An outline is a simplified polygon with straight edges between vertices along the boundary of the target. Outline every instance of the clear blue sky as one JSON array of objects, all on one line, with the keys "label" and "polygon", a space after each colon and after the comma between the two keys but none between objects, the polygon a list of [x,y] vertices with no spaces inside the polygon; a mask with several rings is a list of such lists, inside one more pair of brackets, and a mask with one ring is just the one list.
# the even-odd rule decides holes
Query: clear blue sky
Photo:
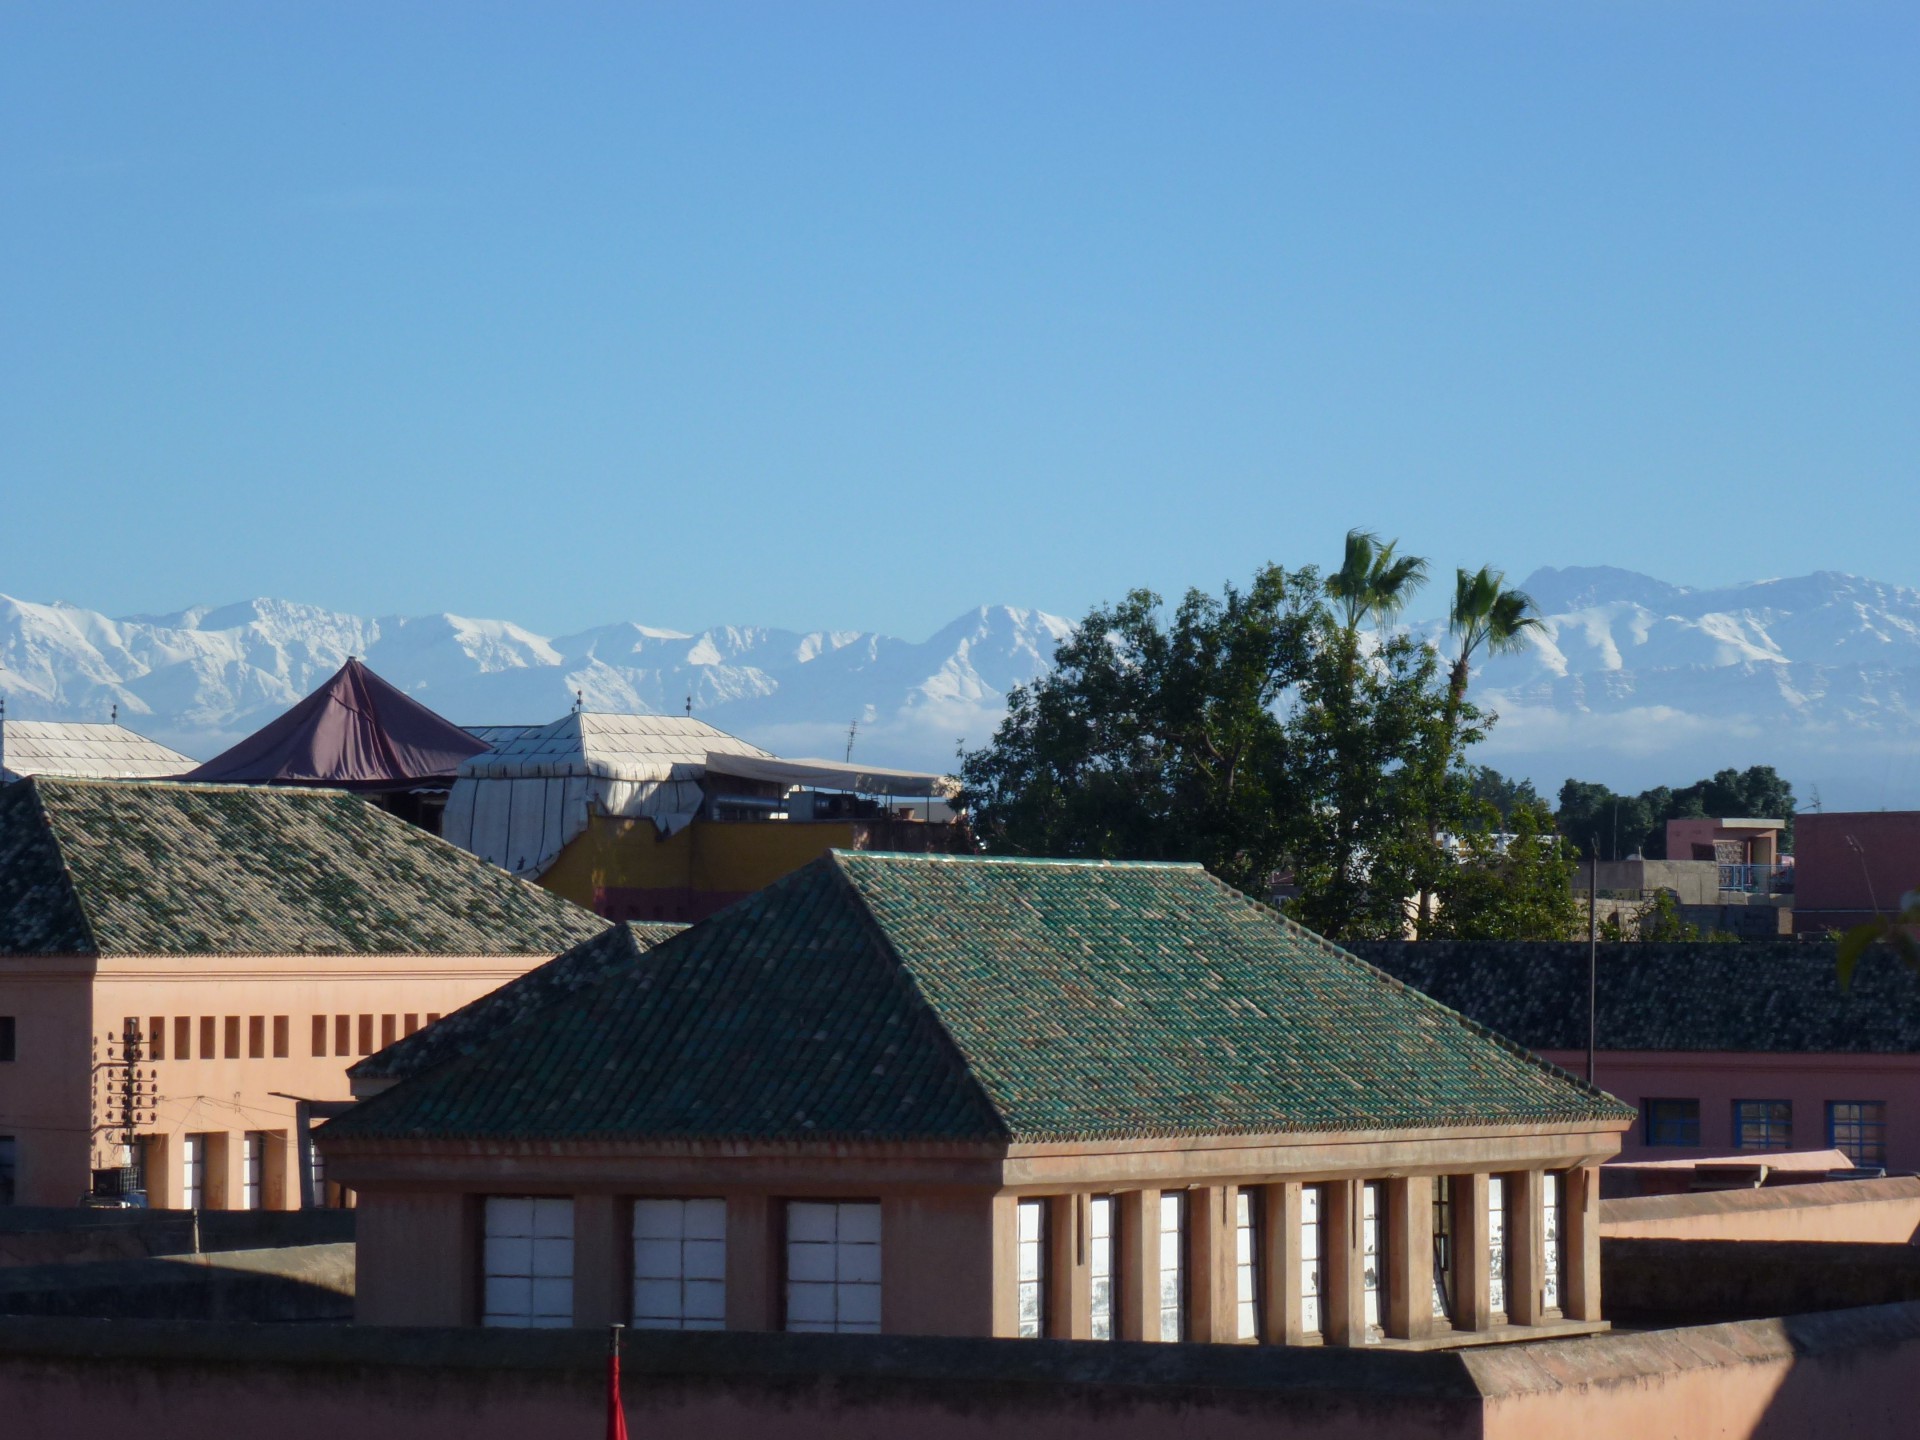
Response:
[{"label": "clear blue sky", "polygon": [[1695,585],[1834,567],[1920,585],[1920,6],[1835,3],[913,4],[703,4],[13,4],[0,9],[0,591],[127,614],[266,593],[369,613],[457,610],[560,631],[607,619],[876,627],[915,637],[982,600],[1074,613],[1139,583],[1170,590],[1333,557],[1349,524],[1376,526],[1443,565],[1617,563]]}]

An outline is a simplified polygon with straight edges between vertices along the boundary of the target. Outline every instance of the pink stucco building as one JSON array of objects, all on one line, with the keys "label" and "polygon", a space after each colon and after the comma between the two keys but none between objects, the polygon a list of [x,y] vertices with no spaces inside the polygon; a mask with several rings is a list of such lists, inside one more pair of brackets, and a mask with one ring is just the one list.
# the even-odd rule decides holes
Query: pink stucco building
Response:
[{"label": "pink stucco building", "polygon": [[1920,888],[1920,812],[1912,811],[1808,813],[1796,818],[1796,873],[1795,930],[1842,930],[1876,915],[1899,910],[1903,895]]},{"label": "pink stucco building", "polygon": [[[319,1174],[301,1163],[306,1117],[349,1099],[348,1065],[513,979],[604,926],[599,917],[496,869],[345,792],[174,783],[40,778],[0,787],[0,1203],[74,1205],[99,1183],[131,1174],[156,1207],[294,1208],[328,1194]],[[127,1034],[137,1036],[137,1060],[125,1061]]]},{"label": "pink stucco building", "polygon": [[[1749,944],[1603,945],[1598,954],[1596,1084],[1633,1106],[1638,1118],[1623,1138],[1622,1160],[1701,1157],[1836,1148],[1859,1166],[1920,1171],[1920,980],[1883,951],[1864,958],[1849,989],[1841,989],[1830,943],[1778,942]],[[1585,1074],[1588,1019],[1588,958],[1586,945],[1442,942],[1354,946],[1373,963],[1576,1074]]]}]

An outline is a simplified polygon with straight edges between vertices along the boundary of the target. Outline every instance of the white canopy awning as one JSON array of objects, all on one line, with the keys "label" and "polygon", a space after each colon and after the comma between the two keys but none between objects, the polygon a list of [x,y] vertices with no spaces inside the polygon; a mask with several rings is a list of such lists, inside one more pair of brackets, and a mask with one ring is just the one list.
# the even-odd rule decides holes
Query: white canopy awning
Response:
[{"label": "white canopy awning", "polygon": [[898,770],[813,759],[788,759],[708,752],[705,766],[709,773],[788,786],[818,788],[881,796],[943,798],[954,794],[959,787],[953,778],[936,774]]}]

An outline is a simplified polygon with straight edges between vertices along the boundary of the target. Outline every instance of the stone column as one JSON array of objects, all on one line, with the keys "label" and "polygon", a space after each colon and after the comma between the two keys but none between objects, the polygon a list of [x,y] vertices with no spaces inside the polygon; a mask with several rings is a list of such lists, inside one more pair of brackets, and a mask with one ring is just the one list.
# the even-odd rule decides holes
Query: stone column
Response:
[{"label": "stone column", "polygon": [[1127,1191],[1120,1194],[1119,1277],[1119,1335],[1126,1340],[1159,1340],[1159,1190]]},{"label": "stone column", "polygon": [[1203,1343],[1221,1342],[1236,1339],[1235,1315],[1223,1292],[1223,1275],[1231,1275],[1234,1235],[1231,1218],[1232,1187],[1195,1187],[1186,1192],[1186,1246],[1184,1260],[1186,1287],[1187,1339]]},{"label": "stone column", "polygon": [[1325,1340],[1331,1345],[1358,1346],[1366,1344],[1364,1261],[1361,1231],[1363,1181],[1348,1179],[1328,1182],[1323,1188],[1322,1241],[1327,1292],[1323,1304]]},{"label": "stone column", "polygon": [[1259,1287],[1256,1298],[1259,1309],[1261,1339],[1266,1343],[1299,1345],[1304,1338],[1301,1326],[1301,1258],[1300,1219],[1302,1186],[1296,1182],[1261,1186],[1261,1216],[1257,1235],[1260,1248],[1257,1269]]},{"label": "stone column", "polygon": [[762,1194],[733,1194],[726,1197],[726,1327],[731,1330],[762,1331],[779,1329],[783,1310],[778,1286],[779,1258],[783,1221],[779,1205]]},{"label": "stone column", "polygon": [[1564,1278],[1561,1313],[1569,1320],[1596,1321],[1602,1319],[1601,1292],[1599,1203],[1600,1168],[1589,1165],[1566,1172],[1563,1190],[1561,1223]]},{"label": "stone column", "polygon": [[1507,1175],[1509,1275],[1507,1309],[1509,1324],[1540,1325],[1543,1315],[1543,1267],[1544,1259],[1541,1173],[1536,1169]]},{"label": "stone column", "polygon": [[1432,1215],[1432,1177],[1411,1176],[1388,1181],[1385,1233],[1388,1264],[1386,1334],[1400,1339],[1426,1339],[1432,1332],[1433,1234]]},{"label": "stone column", "polygon": [[631,1264],[629,1207],[616,1204],[613,1195],[579,1194],[573,1200],[574,1249],[573,1262],[573,1286],[574,1326],[600,1329],[617,1322],[628,1323],[630,1311],[629,1288]]},{"label": "stone column", "polygon": [[1088,1197],[1084,1195],[1062,1195],[1049,1198],[1047,1213],[1047,1295],[1046,1302],[1047,1334],[1053,1338],[1091,1339],[1091,1275],[1087,1220]]},{"label": "stone column", "polygon": [[1487,1174],[1476,1174],[1456,1177],[1453,1199],[1454,1251],[1454,1329],[1464,1331],[1484,1331],[1491,1327],[1490,1291],[1489,1190]]}]

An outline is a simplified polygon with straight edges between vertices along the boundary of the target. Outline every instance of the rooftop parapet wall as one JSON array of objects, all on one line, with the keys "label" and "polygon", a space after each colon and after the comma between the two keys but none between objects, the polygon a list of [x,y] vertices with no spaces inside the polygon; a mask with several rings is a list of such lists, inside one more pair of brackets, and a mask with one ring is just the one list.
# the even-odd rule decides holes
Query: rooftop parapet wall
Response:
[{"label": "rooftop parapet wall", "polygon": [[[1837,1429],[1853,1440],[1905,1437],[1920,1396],[1920,1305],[1450,1353],[727,1333],[631,1335],[626,1349],[624,1399],[631,1433],[821,1440],[998,1440],[1007,1435],[1102,1440],[1205,1434],[1212,1440],[1509,1440],[1554,1435],[1795,1436]],[[595,1332],[359,1329],[0,1319],[0,1410],[26,1434],[56,1439],[126,1432],[160,1440],[262,1431],[282,1440],[437,1440],[600,1433],[605,1338]]]},{"label": "rooftop parapet wall", "polygon": [[1920,1230],[1920,1176],[1899,1176],[1876,1180],[1847,1181],[1611,1199],[1601,1201],[1602,1239],[1692,1239],[1733,1241],[1811,1241],[1909,1245]]}]

